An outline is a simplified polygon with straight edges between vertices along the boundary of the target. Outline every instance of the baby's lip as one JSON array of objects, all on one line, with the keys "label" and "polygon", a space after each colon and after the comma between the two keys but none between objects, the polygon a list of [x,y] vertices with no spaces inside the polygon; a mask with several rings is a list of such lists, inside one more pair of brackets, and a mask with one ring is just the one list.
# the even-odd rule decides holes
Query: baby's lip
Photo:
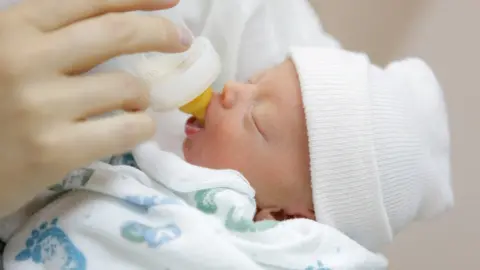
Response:
[{"label": "baby's lip", "polygon": [[210,110],[212,106],[213,98],[212,99],[207,106],[206,110],[205,111],[205,118],[203,122],[200,122],[196,117],[192,116],[186,121],[185,128],[185,133],[190,140],[193,136],[202,131],[205,130],[207,124],[207,120],[209,113]]},{"label": "baby's lip", "polygon": [[196,117],[192,116],[186,121],[185,128],[185,133],[188,139],[189,138],[190,139],[197,134],[203,130],[204,130],[204,126]]}]

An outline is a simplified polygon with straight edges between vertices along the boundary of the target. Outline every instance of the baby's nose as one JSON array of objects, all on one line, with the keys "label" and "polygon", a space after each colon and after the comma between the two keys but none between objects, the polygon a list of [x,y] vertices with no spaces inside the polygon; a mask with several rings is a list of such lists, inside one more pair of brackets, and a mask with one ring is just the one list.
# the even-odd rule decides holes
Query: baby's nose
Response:
[{"label": "baby's nose", "polygon": [[228,82],[224,87],[221,97],[222,104],[225,108],[229,109],[233,107],[235,104],[238,97],[238,94],[240,86],[238,83],[232,82]]}]

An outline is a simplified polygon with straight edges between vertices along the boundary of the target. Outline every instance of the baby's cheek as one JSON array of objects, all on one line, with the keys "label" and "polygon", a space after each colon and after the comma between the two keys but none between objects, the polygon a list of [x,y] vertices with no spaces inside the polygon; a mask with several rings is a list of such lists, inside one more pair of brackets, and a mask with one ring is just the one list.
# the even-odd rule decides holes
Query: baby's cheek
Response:
[{"label": "baby's cheek", "polygon": [[218,122],[212,123],[206,127],[203,133],[193,139],[189,152],[185,156],[188,161],[204,167],[241,170],[243,163],[250,158],[248,155],[252,150],[251,143],[249,143],[249,135],[242,127],[242,122],[236,118],[228,117],[224,117]]},{"label": "baby's cheek", "polygon": [[214,137],[216,141],[221,140],[222,140],[228,143],[230,141],[241,135],[242,130],[241,129],[238,125],[237,123],[228,121],[225,120],[212,128],[211,130],[208,130],[210,134],[209,135],[210,137]]},{"label": "baby's cheek", "polygon": [[204,160],[211,168],[226,169],[231,169],[239,171],[244,173],[245,169],[250,161],[247,154],[248,148],[242,147],[241,148],[241,144],[229,143],[219,143],[213,147],[205,150]]},{"label": "baby's cheek", "polygon": [[230,153],[230,145],[222,143],[222,139],[217,141],[213,138],[196,138],[193,140],[186,140],[184,146],[184,155],[186,160],[190,163],[200,166],[211,168],[223,168],[227,165],[228,157],[232,156]]}]

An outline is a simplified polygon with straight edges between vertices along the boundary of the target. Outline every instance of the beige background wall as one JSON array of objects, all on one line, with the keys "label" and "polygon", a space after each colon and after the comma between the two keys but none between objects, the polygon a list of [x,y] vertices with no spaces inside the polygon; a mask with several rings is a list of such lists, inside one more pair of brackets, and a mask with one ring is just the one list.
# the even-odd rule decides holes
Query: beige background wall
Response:
[{"label": "beige background wall", "polygon": [[475,0],[312,0],[319,13],[327,31],[337,37],[346,48],[367,52],[376,63],[382,64],[406,56],[421,56],[432,66],[444,88],[449,109],[452,134],[453,162],[453,175],[456,198],[455,209],[441,218],[432,222],[414,225],[399,236],[387,251],[391,264],[391,269],[434,269],[438,270],[463,269],[480,269],[480,179],[479,175],[480,161],[478,154],[480,150],[480,0]]}]

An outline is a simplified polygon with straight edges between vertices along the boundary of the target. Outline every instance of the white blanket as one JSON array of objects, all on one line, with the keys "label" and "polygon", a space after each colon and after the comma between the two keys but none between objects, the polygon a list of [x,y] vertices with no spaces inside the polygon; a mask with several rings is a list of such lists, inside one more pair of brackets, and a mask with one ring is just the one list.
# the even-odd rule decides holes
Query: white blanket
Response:
[{"label": "white blanket", "polygon": [[240,173],[228,170],[212,170],[191,165],[174,155],[160,150],[154,142],[139,146],[134,153],[140,170],[132,166],[122,165],[113,166],[105,163],[95,163],[84,170],[84,176],[64,184],[71,188],[77,186],[77,190],[66,194],[35,214],[8,242],[4,255],[4,270],[57,269],[181,269],[253,269],[386,269],[386,261],[382,256],[371,253],[336,230],[310,220],[299,219],[280,222],[272,221],[252,222],[256,209],[253,190]]}]

